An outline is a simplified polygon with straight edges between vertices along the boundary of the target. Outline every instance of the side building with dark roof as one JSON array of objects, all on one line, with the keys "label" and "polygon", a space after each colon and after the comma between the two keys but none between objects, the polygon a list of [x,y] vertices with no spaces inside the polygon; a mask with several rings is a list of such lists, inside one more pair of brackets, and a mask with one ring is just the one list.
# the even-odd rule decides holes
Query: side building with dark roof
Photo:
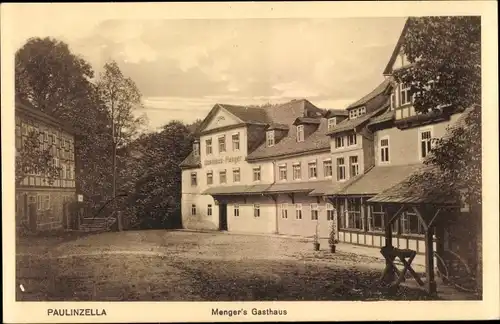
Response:
[{"label": "side building with dark roof", "polygon": [[52,157],[52,163],[61,170],[59,175],[51,184],[44,174],[26,174],[16,186],[16,226],[26,228],[33,231],[58,229],[70,227],[70,218],[68,210],[64,207],[76,200],[75,177],[75,134],[73,130],[58,120],[26,104],[16,101],[15,108],[15,141],[16,155],[21,150],[28,135],[33,131],[38,134],[40,145],[45,149],[50,150]]}]

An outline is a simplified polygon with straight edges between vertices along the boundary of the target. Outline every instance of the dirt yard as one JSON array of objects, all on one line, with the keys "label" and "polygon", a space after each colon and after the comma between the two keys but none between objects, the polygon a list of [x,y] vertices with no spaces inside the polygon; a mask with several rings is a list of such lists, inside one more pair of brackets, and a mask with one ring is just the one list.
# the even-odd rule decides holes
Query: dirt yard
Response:
[{"label": "dirt yard", "polygon": [[[128,300],[199,301],[203,300],[228,301],[277,300],[281,301],[304,300],[368,300],[395,299],[414,300],[428,298],[420,291],[401,287],[396,294],[389,295],[386,289],[377,282],[385,263],[381,259],[339,251],[334,254],[325,251],[313,252],[311,242],[287,238],[217,233],[151,230],[96,234],[62,238],[55,236],[48,238],[33,237],[20,240],[16,246],[17,300],[88,300],[101,301]],[[24,292],[19,287],[22,283]]]}]

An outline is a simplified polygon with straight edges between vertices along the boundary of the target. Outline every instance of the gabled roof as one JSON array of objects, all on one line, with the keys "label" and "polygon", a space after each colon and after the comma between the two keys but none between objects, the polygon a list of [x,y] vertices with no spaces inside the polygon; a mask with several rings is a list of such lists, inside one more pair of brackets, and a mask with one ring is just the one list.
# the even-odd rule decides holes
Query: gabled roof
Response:
[{"label": "gabled roof", "polygon": [[405,35],[408,28],[410,18],[409,17],[406,21],[399,38],[387,65],[383,72],[384,75],[391,75],[392,71],[392,66],[393,66],[396,59],[401,50],[401,47],[404,39],[404,35]]},{"label": "gabled roof", "polygon": [[215,104],[205,118],[197,128],[197,132],[199,132],[205,128],[220,109],[223,109],[234,116],[242,122],[240,123],[253,124],[265,124],[270,121],[265,108],[250,107],[224,104]]},{"label": "gabled roof", "polygon": [[270,120],[268,116],[265,108],[250,107],[244,106],[231,105],[223,104],[217,104],[246,123],[268,123]]},{"label": "gabled roof", "polygon": [[364,96],[360,99],[349,105],[346,109],[350,109],[364,105],[369,101],[373,99],[379,95],[385,93],[392,83],[392,79],[391,78],[387,78],[374,89],[366,95]]}]

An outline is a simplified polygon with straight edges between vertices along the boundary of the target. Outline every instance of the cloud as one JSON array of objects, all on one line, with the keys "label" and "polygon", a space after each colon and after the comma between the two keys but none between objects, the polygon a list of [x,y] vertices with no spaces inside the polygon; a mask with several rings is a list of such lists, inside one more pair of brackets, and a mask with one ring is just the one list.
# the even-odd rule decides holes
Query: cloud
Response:
[{"label": "cloud", "polygon": [[30,30],[23,21],[19,23],[24,31],[31,30],[33,35],[52,34],[68,42],[72,50],[87,59],[98,72],[108,59],[116,60],[123,72],[134,80],[143,94],[148,116],[152,124],[160,124],[175,117],[188,121],[203,117],[214,104],[223,100],[227,103],[242,104],[281,102],[295,98],[306,98],[320,107],[343,108],[372,90],[383,80],[382,71],[390,56],[404,24],[405,18],[270,19],[215,19],[143,20],[93,20],[79,33],[78,28],[72,28],[71,19],[65,19],[65,28],[49,19],[32,16],[38,22]]}]

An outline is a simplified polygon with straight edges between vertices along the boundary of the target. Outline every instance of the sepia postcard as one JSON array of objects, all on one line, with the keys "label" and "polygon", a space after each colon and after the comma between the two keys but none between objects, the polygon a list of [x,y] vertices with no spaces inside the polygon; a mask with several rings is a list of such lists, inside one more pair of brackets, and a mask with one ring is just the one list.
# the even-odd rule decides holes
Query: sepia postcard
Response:
[{"label": "sepia postcard", "polygon": [[499,319],[498,134],[498,27],[495,1],[282,2],[1,4],[3,311],[5,323],[322,321]]}]

